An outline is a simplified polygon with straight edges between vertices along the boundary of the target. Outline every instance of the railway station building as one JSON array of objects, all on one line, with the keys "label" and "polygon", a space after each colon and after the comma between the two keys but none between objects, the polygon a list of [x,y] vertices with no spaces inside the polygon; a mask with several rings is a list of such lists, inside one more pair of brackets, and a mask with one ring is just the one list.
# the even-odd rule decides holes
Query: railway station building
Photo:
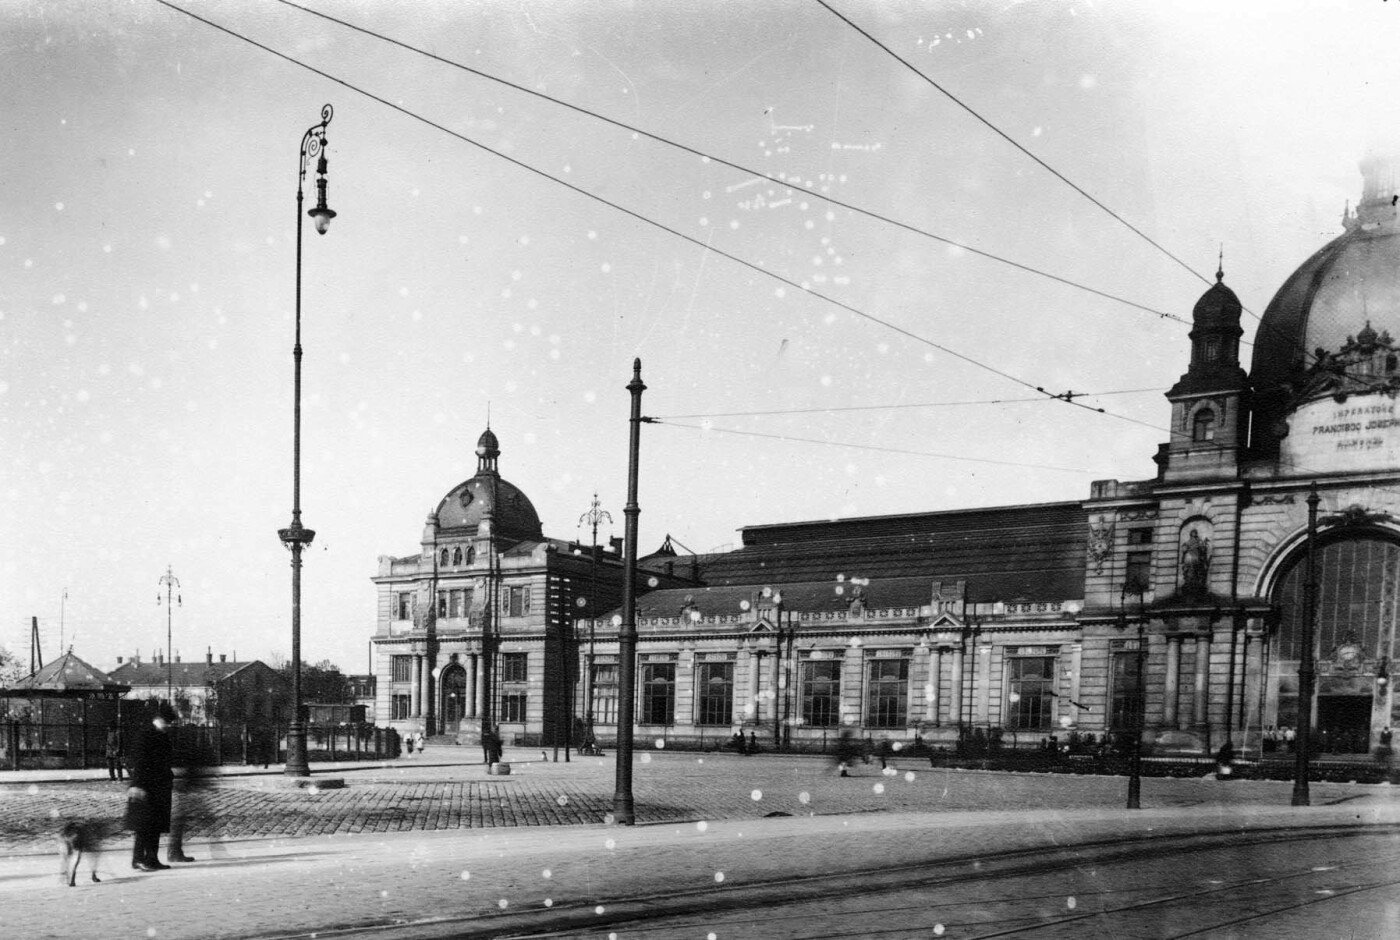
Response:
[{"label": "railway station building", "polygon": [[[975,731],[1021,747],[1073,731],[1102,735],[1142,728],[1155,753],[1209,754],[1227,740],[1249,752],[1308,712],[1324,751],[1364,753],[1397,718],[1392,684],[1400,587],[1400,347],[1400,222],[1393,164],[1372,158],[1362,162],[1363,197],[1343,214],[1342,232],[1285,278],[1257,325],[1248,369],[1241,359],[1242,305],[1220,273],[1195,303],[1180,376],[1162,408],[1171,430],[1137,481],[1099,480],[1080,501],[749,526],[735,552],[678,556],[670,542],[638,561],[636,734],[675,746],[712,746],[742,732],[765,746],[821,747],[840,734],[946,746]],[[478,474],[450,491],[428,517],[417,553],[379,559],[376,655],[378,719],[409,729],[472,735],[486,695],[506,740],[549,743],[590,723],[603,743],[616,732],[621,551],[547,538],[527,497],[497,474],[498,443],[489,429],[478,444]],[[1314,573],[1316,685],[1309,701],[1300,700],[1298,680],[1311,549]],[[493,669],[482,671],[482,628],[494,632]]]}]

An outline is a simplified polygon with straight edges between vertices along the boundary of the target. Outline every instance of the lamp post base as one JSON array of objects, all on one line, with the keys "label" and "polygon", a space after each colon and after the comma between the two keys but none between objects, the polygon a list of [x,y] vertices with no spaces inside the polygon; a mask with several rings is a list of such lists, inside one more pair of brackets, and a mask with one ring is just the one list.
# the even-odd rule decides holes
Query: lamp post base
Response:
[{"label": "lamp post base", "polygon": [[284,774],[289,777],[310,777],[310,772],[307,754],[307,747],[306,728],[302,722],[296,721],[289,726],[287,737],[287,757]]}]

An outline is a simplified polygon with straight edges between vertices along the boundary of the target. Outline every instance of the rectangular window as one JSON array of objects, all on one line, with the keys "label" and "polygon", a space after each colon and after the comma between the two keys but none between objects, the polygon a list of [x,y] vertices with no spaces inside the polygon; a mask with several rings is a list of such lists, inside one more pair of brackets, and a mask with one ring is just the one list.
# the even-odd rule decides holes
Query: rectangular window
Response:
[{"label": "rectangular window", "polygon": [[732,662],[701,662],[696,669],[697,696],[698,702],[698,725],[728,726],[732,724],[733,708],[733,672],[734,666]]},{"label": "rectangular window", "polygon": [[472,594],[471,589],[454,589],[450,591],[448,611],[447,616],[451,618],[466,618],[470,606]]},{"label": "rectangular window", "polygon": [[1127,557],[1125,576],[1125,592],[1132,594],[1142,594],[1151,588],[1151,552],[1130,552]]},{"label": "rectangular window", "polygon": [[412,620],[414,613],[414,594],[411,592],[401,592],[396,595],[395,612],[395,619],[400,620]]},{"label": "rectangular window", "polygon": [[412,656],[395,655],[391,657],[391,680],[395,682],[412,682]]},{"label": "rectangular window", "polygon": [[1008,689],[1006,710],[1008,727],[1017,730],[1046,730],[1051,728],[1053,721],[1053,698],[1055,658],[1021,656],[1007,659],[1007,681]]},{"label": "rectangular window", "polygon": [[499,713],[501,722],[524,722],[526,718],[526,709],[527,695],[523,692],[510,692],[502,695]]},{"label": "rectangular window", "polygon": [[670,725],[674,723],[675,701],[675,663],[643,663],[640,668],[642,683],[642,707],[638,720],[640,724],[663,725]]},{"label": "rectangular window", "polygon": [[523,586],[512,586],[508,588],[508,615],[512,617],[520,617],[528,615],[530,611],[530,590],[529,585]]},{"label": "rectangular window", "polygon": [[614,663],[595,663],[592,670],[592,680],[591,685],[593,692],[592,714],[595,723],[608,725],[617,724],[617,714],[619,679],[618,665]]},{"label": "rectangular window", "polygon": [[873,728],[901,728],[906,724],[909,659],[895,659],[872,659],[867,662],[868,679],[866,724]]},{"label": "rectangular window", "polygon": [[411,702],[410,694],[396,694],[390,696],[390,720],[404,720],[409,718],[409,714]]},{"label": "rectangular window", "polygon": [[501,663],[501,681],[506,683],[515,682],[526,682],[528,677],[528,653],[503,653]]},{"label": "rectangular window", "polygon": [[444,590],[437,591],[437,616],[439,619],[448,617],[448,604],[449,592]]},{"label": "rectangular window", "polygon": [[1147,546],[1151,545],[1153,532],[1152,528],[1140,527],[1127,530],[1127,544],[1130,546]]},{"label": "rectangular window", "polygon": [[1139,653],[1136,649],[1111,652],[1111,698],[1110,729],[1117,731],[1132,731],[1140,728],[1144,710],[1144,689],[1141,671]]},{"label": "rectangular window", "polygon": [[840,677],[842,660],[806,660],[801,663],[800,672],[802,704],[802,719],[805,725],[816,727],[836,727],[839,723]]}]

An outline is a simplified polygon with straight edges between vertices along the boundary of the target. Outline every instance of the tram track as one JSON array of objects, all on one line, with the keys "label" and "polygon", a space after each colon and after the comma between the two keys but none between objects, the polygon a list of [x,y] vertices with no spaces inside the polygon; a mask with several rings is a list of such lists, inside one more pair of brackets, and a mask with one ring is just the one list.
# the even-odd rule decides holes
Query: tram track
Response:
[{"label": "tram track", "polygon": [[[936,892],[1061,876],[1076,869],[1110,870],[1207,851],[1243,850],[1331,839],[1348,839],[1400,833],[1400,824],[1273,829],[1190,834],[1150,835],[996,853],[687,889],[555,903],[549,910],[439,915],[407,922],[349,925],[316,930],[315,937],[377,936],[402,940],[455,937],[537,938],[585,935],[643,937],[718,928],[721,936],[791,936],[814,940],[859,936],[909,936],[908,926],[883,928],[880,919],[921,916],[938,910],[947,936],[987,938],[1081,929],[1096,919],[1187,906],[1316,874],[1312,869],[1265,878],[1249,878],[1187,890],[1160,883],[1152,885],[1153,897],[1050,917],[1018,913],[1013,907],[1040,900],[1062,899],[1062,894],[1033,895],[1005,893],[975,904],[984,916],[975,923],[960,918],[957,911],[970,903],[937,899]],[[912,891],[924,899],[916,904],[892,906],[876,898]],[[1126,889],[1080,892],[1080,896],[1107,899],[1128,894]],[[1190,937],[1251,918],[1236,918],[1206,929],[1179,934]],[[843,908],[804,914],[794,909],[804,905]],[[1321,897],[1278,907],[1277,911],[1329,899]],[[1328,897],[1385,886],[1368,883]],[[784,933],[771,933],[779,910]],[[308,937],[312,934],[277,934],[278,938]],[[1251,919],[1272,916],[1265,910]]]}]

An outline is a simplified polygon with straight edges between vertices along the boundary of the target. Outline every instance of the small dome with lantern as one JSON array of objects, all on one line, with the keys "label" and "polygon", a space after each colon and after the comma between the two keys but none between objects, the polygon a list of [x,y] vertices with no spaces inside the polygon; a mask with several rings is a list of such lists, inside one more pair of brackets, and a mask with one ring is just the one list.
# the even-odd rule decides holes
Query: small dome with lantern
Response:
[{"label": "small dome with lantern", "polygon": [[525,540],[543,540],[542,526],[536,510],[526,495],[516,486],[500,477],[497,466],[500,451],[498,439],[489,426],[479,438],[476,449],[478,467],[475,475],[452,489],[438,505],[435,514],[439,531],[466,530],[471,534],[478,534],[483,521],[490,520],[490,533],[503,538]]}]

